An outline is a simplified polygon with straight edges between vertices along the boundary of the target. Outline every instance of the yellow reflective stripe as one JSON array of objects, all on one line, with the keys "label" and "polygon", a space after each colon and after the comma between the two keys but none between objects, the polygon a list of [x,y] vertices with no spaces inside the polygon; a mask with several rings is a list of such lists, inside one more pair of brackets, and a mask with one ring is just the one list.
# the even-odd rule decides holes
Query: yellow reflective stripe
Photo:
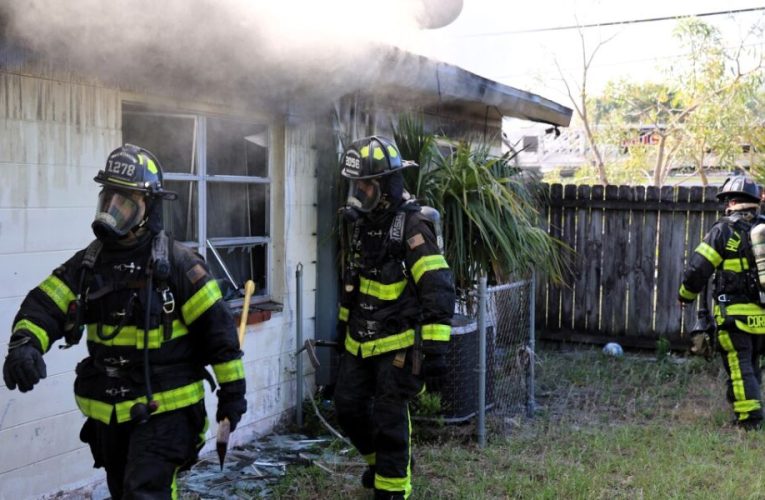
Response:
[{"label": "yellow reflective stripe", "polygon": [[216,380],[219,384],[244,379],[244,371],[242,359],[236,359],[226,362],[212,365]]},{"label": "yellow reflective stripe", "polygon": [[749,262],[745,259],[736,258],[734,259],[727,259],[723,260],[722,265],[722,269],[728,271],[737,272],[741,272],[749,269]]},{"label": "yellow reflective stripe", "polygon": [[705,242],[701,242],[694,251],[698,253],[708,260],[713,266],[713,267],[717,268],[722,261],[723,260],[719,253],[712,247]]},{"label": "yellow reflective stripe", "polygon": [[338,318],[340,321],[344,321],[347,322],[349,318],[349,309],[345,307],[340,307],[339,309]]},{"label": "yellow reflective stripe", "polygon": [[56,305],[63,313],[66,313],[70,302],[76,298],[74,294],[68,286],[60,279],[54,275],[50,275],[38,286]]},{"label": "yellow reflective stripe", "polygon": [[109,424],[113,410],[113,406],[110,404],[95,400],[75,395],[76,402],[81,412],[86,416],[99,421],[105,424]]},{"label": "yellow reflective stripe", "polygon": [[733,409],[735,413],[739,414],[739,420],[744,420],[749,417],[748,413],[757,410],[761,408],[761,404],[759,400],[745,400],[741,401],[735,401],[733,404]]},{"label": "yellow reflective stripe", "polygon": [[223,298],[220,289],[215,280],[210,280],[187,301],[182,307],[182,314],[186,324],[189,325],[210,308],[216,302]]},{"label": "yellow reflective stripe", "polygon": [[16,333],[17,331],[24,330],[28,331],[34,335],[39,342],[44,353],[48,351],[50,344],[50,340],[45,330],[28,319],[24,319],[17,322],[12,329],[12,333]]},{"label": "yellow reflective stripe", "polygon": [[738,355],[727,331],[721,329],[718,334],[718,340],[721,346],[727,354],[727,359],[730,371],[730,378],[734,397],[734,401],[743,401],[746,399],[741,369],[739,363]]},{"label": "yellow reflective stripe", "polygon": [[360,289],[360,292],[382,300],[394,300],[400,297],[405,288],[407,283],[406,279],[390,284],[385,284],[362,277],[361,276],[359,285]]},{"label": "yellow reflective stripe", "polygon": [[[144,346],[144,330],[132,325],[124,326],[114,338],[109,340],[103,340],[97,335],[97,324],[87,324],[87,340],[94,343],[109,346],[135,347],[142,350]],[[148,331],[148,347],[151,349],[157,349],[161,347],[164,341],[164,327],[160,326]],[[188,334],[188,329],[184,323],[177,319],[173,321],[170,341]],[[105,336],[110,336],[117,326],[103,325],[101,333]]]},{"label": "yellow reflective stripe", "polygon": [[376,465],[376,453],[373,452],[373,453],[365,455],[362,455],[362,457],[365,461],[367,464],[372,466]]},{"label": "yellow reflective stripe", "polygon": [[409,476],[398,478],[389,478],[376,473],[374,484],[376,490],[382,490],[391,492],[400,491],[404,491],[404,498],[408,497],[407,490],[411,490],[410,480]]},{"label": "yellow reflective stripe", "polygon": [[345,345],[346,349],[355,355],[360,351],[363,358],[409,347],[414,345],[414,329],[408,329],[403,332],[378,339],[363,342],[359,342],[351,337],[351,335],[346,335]]},{"label": "yellow reflective stripe", "polygon": [[[726,305],[726,311],[727,315],[745,316],[748,315],[761,315],[765,314],[765,310],[757,304],[753,303],[737,303]],[[719,309],[719,305],[715,305],[715,314],[718,314]]]},{"label": "yellow reflective stripe", "polygon": [[180,467],[176,467],[173,474],[171,486],[171,500],[176,500],[179,498],[178,496],[177,479],[177,475],[179,468]]},{"label": "yellow reflective stripe", "polygon": [[[198,402],[204,398],[204,389],[202,380],[175,389],[154,393],[153,397],[159,404],[156,414],[174,410],[186,407]],[[119,423],[125,422],[130,420],[130,408],[137,403],[146,403],[148,399],[144,396],[133,400],[120,402],[115,405],[117,421]]]},{"label": "yellow reflective stripe", "polygon": [[441,269],[449,269],[448,265],[443,255],[438,254],[436,255],[430,255],[422,257],[412,266],[411,272],[415,283],[418,283],[424,273],[430,271]]},{"label": "yellow reflective stripe", "polygon": [[684,298],[688,300],[693,300],[697,297],[698,293],[697,292],[693,292],[687,289],[684,284],[681,284],[680,290],[679,291],[679,295]]},{"label": "yellow reflective stripe", "polygon": [[451,326],[442,324],[427,324],[422,326],[421,332],[423,340],[442,341],[449,341],[451,333]]},{"label": "yellow reflective stripe", "polygon": [[737,328],[745,332],[752,334],[765,334],[765,315],[761,315],[757,316],[747,316],[741,319],[735,319],[735,323]]}]

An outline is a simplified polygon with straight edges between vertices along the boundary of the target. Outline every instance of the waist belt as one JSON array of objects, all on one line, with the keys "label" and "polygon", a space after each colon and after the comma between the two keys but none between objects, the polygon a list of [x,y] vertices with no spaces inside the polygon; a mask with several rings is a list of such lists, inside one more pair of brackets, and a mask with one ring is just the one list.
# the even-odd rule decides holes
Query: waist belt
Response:
[{"label": "waist belt", "polygon": [[[78,365],[77,375],[86,375],[90,371],[112,378],[125,379],[142,383],[144,375],[143,364],[131,364],[126,360],[120,358],[111,363],[89,358]],[[150,375],[160,377],[169,375],[191,379],[201,378],[209,382],[212,392],[217,388],[214,378],[206,368],[186,363],[177,363],[173,364],[155,365],[150,366]]]}]

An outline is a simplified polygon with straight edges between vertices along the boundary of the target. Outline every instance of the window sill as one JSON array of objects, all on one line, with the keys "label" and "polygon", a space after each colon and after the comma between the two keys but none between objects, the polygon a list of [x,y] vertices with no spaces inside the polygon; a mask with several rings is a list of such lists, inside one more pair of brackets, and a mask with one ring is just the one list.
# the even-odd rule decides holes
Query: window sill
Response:
[{"label": "window sill", "polygon": [[[252,325],[270,320],[273,312],[281,312],[283,308],[282,304],[270,301],[251,305],[248,311],[248,317],[246,323],[248,325]],[[239,309],[233,311],[236,326],[239,326],[242,311],[240,307]]]}]

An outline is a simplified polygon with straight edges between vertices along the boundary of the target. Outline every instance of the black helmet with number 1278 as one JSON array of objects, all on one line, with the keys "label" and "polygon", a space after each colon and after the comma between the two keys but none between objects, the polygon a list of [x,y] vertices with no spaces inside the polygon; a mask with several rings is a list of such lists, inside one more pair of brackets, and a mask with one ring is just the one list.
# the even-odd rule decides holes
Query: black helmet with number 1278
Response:
[{"label": "black helmet with number 1278", "polygon": [[145,226],[153,233],[161,231],[161,199],[175,200],[178,194],[164,189],[161,166],[157,158],[146,149],[127,143],[111,152],[103,170],[99,171],[94,180],[104,187],[99,195],[97,211],[92,227],[96,237],[102,240],[114,240],[126,236],[131,230]]}]

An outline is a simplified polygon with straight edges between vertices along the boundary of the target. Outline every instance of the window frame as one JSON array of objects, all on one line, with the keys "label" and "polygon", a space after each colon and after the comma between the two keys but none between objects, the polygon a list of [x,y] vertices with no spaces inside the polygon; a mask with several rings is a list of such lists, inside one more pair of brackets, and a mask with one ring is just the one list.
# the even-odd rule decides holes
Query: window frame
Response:
[{"label": "window frame", "polygon": [[[238,247],[252,248],[263,245],[265,256],[264,269],[265,289],[259,289],[258,294],[251,297],[252,304],[272,301],[273,285],[272,281],[273,247],[273,239],[270,231],[273,226],[272,208],[274,124],[266,120],[257,120],[235,115],[203,111],[171,110],[153,104],[131,101],[122,101],[121,106],[124,121],[124,114],[185,119],[193,119],[193,163],[196,173],[174,172],[163,169],[163,181],[182,182],[192,185],[196,184],[196,199],[193,204],[197,214],[196,228],[197,239],[188,241],[178,240],[182,244],[194,249],[208,262],[208,246],[213,246],[212,257],[216,259],[215,253]],[[251,176],[224,174],[208,174],[207,139],[207,119],[217,119],[264,127],[266,154],[266,176]],[[207,238],[208,208],[208,184],[227,184],[266,185],[265,221],[267,234],[260,236],[236,236]],[[241,305],[244,299],[238,298],[227,301],[233,306]],[[224,267],[224,275],[215,278],[230,280]],[[235,284],[243,294],[244,282]],[[251,275],[243,280],[251,279]]]}]

